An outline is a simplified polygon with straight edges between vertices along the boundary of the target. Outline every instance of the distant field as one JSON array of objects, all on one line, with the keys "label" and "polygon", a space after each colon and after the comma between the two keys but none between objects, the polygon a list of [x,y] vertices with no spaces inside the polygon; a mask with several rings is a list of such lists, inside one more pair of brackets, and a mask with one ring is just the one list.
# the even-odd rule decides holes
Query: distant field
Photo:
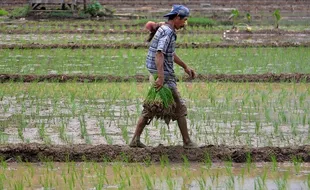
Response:
[{"label": "distant field", "polygon": [[[148,71],[145,67],[146,49],[78,49],[74,50],[68,49],[55,49],[15,50],[2,50],[0,52],[0,58],[2,61],[0,65],[0,73],[15,74],[36,74],[40,75],[53,74],[82,74],[103,75],[132,76],[138,74],[148,75]],[[309,59],[309,48],[297,47],[293,48],[227,48],[191,49],[177,49],[177,53],[187,62],[200,74],[239,74],[286,73],[310,73]],[[177,75],[183,75],[184,73],[180,68],[176,66],[176,71]]]}]

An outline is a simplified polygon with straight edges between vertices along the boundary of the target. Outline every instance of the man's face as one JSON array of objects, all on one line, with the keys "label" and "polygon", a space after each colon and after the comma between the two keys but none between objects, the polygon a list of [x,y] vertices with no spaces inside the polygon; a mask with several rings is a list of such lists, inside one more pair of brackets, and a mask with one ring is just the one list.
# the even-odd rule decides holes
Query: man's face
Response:
[{"label": "man's face", "polygon": [[186,17],[182,18],[179,16],[178,16],[175,18],[174,27],[178,30],[182,28],[186,25],[187,21],[188,18]]}]

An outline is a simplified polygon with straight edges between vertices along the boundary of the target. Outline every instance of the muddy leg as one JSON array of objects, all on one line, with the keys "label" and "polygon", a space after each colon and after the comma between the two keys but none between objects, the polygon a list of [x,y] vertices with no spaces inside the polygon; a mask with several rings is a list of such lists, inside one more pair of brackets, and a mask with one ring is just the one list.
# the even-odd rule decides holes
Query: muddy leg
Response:
[{"label": "muddy leg", "polygon": [[130,144],[128,145],[131,147],[138,147],[142,148],[147,147],[142,143],[140,141],[140,137],[147,123],[148,119],[149,118],[141,117],[140,117],[136,127],[135,133],[132,139]]},{"label": "muddy leg", "polygon": [[183,140],[184,148],[194,148],[198,147],[196,143],[192,142],[189,136],[187,125],[187,122],[185,116],[178,118],[177,121]]}]

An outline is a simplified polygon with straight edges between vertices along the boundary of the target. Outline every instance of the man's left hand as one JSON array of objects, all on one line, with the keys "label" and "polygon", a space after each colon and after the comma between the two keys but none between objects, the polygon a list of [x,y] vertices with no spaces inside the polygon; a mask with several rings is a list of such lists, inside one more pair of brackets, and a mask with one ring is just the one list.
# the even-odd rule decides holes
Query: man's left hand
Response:
[{"label": "man's left hand", "polygon": [[194,79],[196,76],[196,74],[194,70],[188,67],[183,70],[188,74],[190,78]]}]

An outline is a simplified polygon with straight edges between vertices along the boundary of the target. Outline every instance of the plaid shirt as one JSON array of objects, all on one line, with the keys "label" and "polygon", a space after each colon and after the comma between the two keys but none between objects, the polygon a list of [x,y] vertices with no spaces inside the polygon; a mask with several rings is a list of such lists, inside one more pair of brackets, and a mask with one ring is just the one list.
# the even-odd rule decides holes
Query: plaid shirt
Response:
[{"label": "plaid shirt", "polygon": [[155,56],[157,51],[161,51],[164,55],[164,71],[165,81],[171,78],[175,80],[174,67],[174,60],[175,44],[177,37],[175,32],[169,26],[165,24],[160,27],[159,28],[154,36],[153,40],[151,42],[148,53],[146,61],[146,66],[150,73],[155,74],[153,73],[157,73],[157,70],[155,62]]}]

